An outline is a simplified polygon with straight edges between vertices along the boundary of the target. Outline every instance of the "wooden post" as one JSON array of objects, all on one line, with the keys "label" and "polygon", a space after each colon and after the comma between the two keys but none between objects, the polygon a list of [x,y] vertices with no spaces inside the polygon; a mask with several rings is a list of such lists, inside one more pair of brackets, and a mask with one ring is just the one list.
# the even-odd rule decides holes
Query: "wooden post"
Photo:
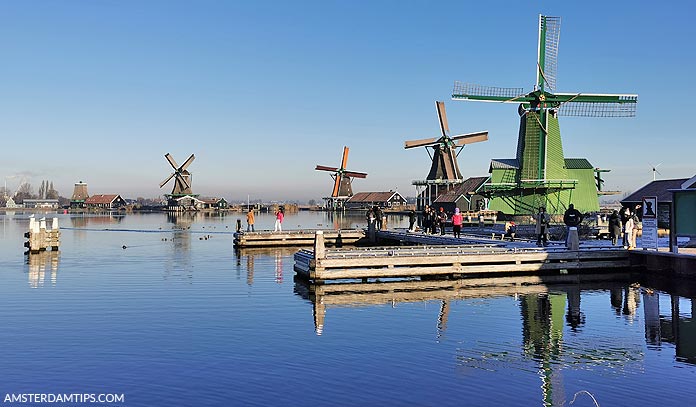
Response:
[{"label": "wooden post", "polygon": [[370,243],[375,243],[376,241],[376,222],[374,218],[370,217],[368,223],[368,236]]},{"label": "wooden post", "polygon": [[319,230],[315,232],[314,251],[314,260],[324,259],[326,255],[325,249],[325,245],[323,231]]},{"label": "wooden post", "polygon": [[568,237],[567,248],[570,250],[579,250],[579,240],[578,231],[577,227],[569,227],[568,233]]}]

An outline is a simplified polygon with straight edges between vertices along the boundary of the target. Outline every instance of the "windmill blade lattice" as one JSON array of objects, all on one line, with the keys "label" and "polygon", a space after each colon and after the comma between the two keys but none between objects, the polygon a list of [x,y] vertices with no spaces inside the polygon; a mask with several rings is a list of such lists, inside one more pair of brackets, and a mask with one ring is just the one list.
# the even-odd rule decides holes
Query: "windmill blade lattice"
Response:
[{"label": "windmill blade lattice", "polygon": [[191,185],[191,174],[186,168],[195,160],[195,155],[191,154],[187,160],[180,167],[173,158],[169,152],[164,156],[175,171],[160,184],[160,189],[169,182],[173,178],[175,179],[171,195],[188,195],[192,194]]}]

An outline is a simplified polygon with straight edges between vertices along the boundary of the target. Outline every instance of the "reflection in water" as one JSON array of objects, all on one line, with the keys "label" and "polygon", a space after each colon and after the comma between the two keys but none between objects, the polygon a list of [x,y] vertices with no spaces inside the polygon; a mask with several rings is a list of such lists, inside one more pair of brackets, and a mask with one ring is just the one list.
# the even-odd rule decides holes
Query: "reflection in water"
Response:
[{"label": "reflection in water", "polygon": [[167,271],[167,275],[175,275],[184,276],[190,280],[193,276],[193,269],[191,265],[191,235],[190,231],[192,223],[202,215],[196,212],[185,212],[177,213],[169,212],[167,215],[167,221],[173,224],[172,229],[173,232],[171,240],[172,248],[172,256],[169,256]]},{"label": "reflection in water", "polygon": [[257,257],[262,258],[272,257],[274,260],[274,274],[275,282],[279,284],[283,283],[283,258],[292,255],[297,252],[297,248],[291,247],[250,248],[243,248],[235,247],[234,251],[236,260],[236,267],[239,274],[242,270],[242,262],[244,259],[246,266],[246,280],[248,285],[252,286],[254,282],[255,261]]},{"label": "reflection in water", "polygon": [[[311,284],[300,278],[295,278],[295,293],[312,302],[315,333],[320,336],[325,333],[327,310],[333,307],[351,307],[375,304],[392,304],[403,302],[440,301],[437,323],[436,341],[440,342],[444,339],[453,300],[473,299],[506,296],[518,299],[518,305],[522,319],[522,331],[523,353],[519,359],[514,352],[491,351],[487,348],[459,348],[463,355],[457,355],[457,359],[462,365],[479,369],[492,370],[515,368],[528,370],[530,361],[539,374],[542,406],[563,406],[566,400],[563,371],[578,365],[584,368],[621,369],[633,363],[639,363],[643,358],[643,350],[639,344],[626,343],[606,349],[596,345],[593,337],[583,338],[581,329],[585,324],[585,316],[581,308],[582,291],[612,288],[611,296],[613,304],[619,292],[620,308],[635,313],[638,302],[638,290],[628,286],[628,282],[606,283],[591,283],[593,276],[583,276],[585,282],[577,283],[577,276],[573,276],[567,284],[562,283],[550,285],[539,284],[537,279],[530,277],[508,277],[481,279],[451,280],[350,283]],[[564,338],[565,324],[575,335],[569,343]],[[613,338],[598,338],[608,342]],[[624,275],[623,281],[628,281],[628,275]]]},{"label": "reflection in water", "polygon": [[[526,351],[539,365],[539,374],[542,382],[543,406],[561,406],[564,402],[564,392],[561,371],[561,366],[558,362],[562,347],[563,331],[563,316],[565,308],[566,295],[555,293],[542,293],[536,295],[532,294],[524,295],[521,299],[520,305],[523,321],[523,339]],[[572,290],[579,290],[576,286]]]},{"label": "reflection in water", "polygon": [[282,256],[278,251],[275,255],[275,279],[276,283],[281,284],[283,280],[283,273]]},{"label": "reflection in water", "polygon": [[28,280],[30,288],[38,288],[44,285],[46,271],[50,269],[50,275],[51,285],[55,286],[57,280],[57,276],[60,253],[59,251],[42,251],[38,253],[31,253],[27,255],[28,275]]}]

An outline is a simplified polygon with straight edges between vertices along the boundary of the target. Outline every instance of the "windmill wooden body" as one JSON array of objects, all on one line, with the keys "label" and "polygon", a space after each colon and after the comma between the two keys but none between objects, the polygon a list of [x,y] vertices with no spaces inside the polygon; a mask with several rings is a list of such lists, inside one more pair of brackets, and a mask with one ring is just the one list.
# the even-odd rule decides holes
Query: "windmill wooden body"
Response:
[{"label": "windmill wooden body", "polygon": [[615,117],[630,117],[635,115],[637,95],[624,94],[553,93],[556,86],[557,53],[560,34],[560,18],[541,15],[539,21],[539,36],[536,85],[532,92],[524,93],[522,88],[503,88],[482,86],[455,82],[452,98],[456,100],[484,101],[519,104],[520,123],[516,157],[512,159],[493,159],[490,167],[491,179],[483,191],[491,197],[489,208],[509,214],[521,215],[535,212],[539,206],[546,206],[549,213],[562,214],[571,202],[581,212],[598,211],[601,182],[595,179],[595,167],[585,158],[565,158],[562,146],[558,116]]},{"label": "windmill wooden body", "polygon": [[332,172],[331,176],[334,180],[331,196],[322,198],[325,202],[325,208],[331,210],[339,210],[343,209],[347,200],[353,195],[352,186],[352,178],[366,178],[368,174],[362,172],[350,171],[346,169],[349,150],[348,146],[344,146],[342,158],[340,167],[332,167],[317,165],[315,170]]},{"label": "windmill wooden body", "polygon": [[168,201],[168,208],[171,210],[189,210],[198,208],[198,203],[201,202],[198,198],[199,194],[193,194],[191,186],[192,177],[187,168],[193,162],[195,158],[193,153],[180,167],[173,158],[170,153],[166,153],[165,157],[173,169],[175,171],[160,183],[160,188],[164,187],[170,180],[174,179],[174,184],[171,194],[164,194]]},{"label": "windmill wooden body", "polygon": [[458,165],[457,158],[463,147],[468,144],[488,140],[488,132],[484,131],[453,136],[451,138],[448,124],[444,102],[436,101],[436,105],[441,135],[440,137],[406,141],[404,147],[406,149],[421,147],[425,147],[432,161],[430,170],[425,180],[418,180],[411,183],[417,187],[417,207],[420,211],[425,205],[430,205],[440,195],[447,192],[464,181]]}]

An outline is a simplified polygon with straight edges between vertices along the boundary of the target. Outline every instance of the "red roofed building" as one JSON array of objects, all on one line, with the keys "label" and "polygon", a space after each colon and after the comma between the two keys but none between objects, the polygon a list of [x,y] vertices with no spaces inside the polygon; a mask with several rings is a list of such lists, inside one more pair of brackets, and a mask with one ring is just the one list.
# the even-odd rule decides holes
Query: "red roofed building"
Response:
[{"label": "red roofed building", "polygon": [[120,195],[114,194],[103,194],[99,195],[93,195],[85,199],[85,207],[92,209],[117,209],[126,206],[126,202]]}]

